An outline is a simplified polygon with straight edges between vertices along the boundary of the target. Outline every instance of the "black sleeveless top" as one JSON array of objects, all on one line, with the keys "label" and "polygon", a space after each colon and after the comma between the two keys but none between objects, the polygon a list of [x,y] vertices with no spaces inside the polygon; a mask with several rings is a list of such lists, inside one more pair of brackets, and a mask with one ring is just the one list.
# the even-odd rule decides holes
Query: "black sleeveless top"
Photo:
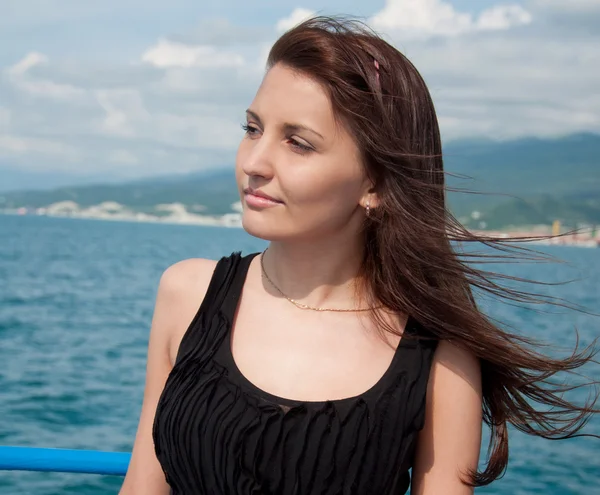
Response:
[{"label": "black sleeveless top", "polygon": [[[175,364],[167,380],[156,410],[153,433],[156,454],[174,495],[400,495],[408,490],[418,431],[423,427],[427,383],[436,340],[402,338],[389,367],[377,384],[361,395],[345,399],[316,402],[304,402],[276,397],[256,387],[243,376],[233,360],[230,344],[230,330],[252,255],[243,257],[236,253],[218,262],[204,300],[182,339]],[[424,333],[424,329],[410,318],[404,335]]]}]

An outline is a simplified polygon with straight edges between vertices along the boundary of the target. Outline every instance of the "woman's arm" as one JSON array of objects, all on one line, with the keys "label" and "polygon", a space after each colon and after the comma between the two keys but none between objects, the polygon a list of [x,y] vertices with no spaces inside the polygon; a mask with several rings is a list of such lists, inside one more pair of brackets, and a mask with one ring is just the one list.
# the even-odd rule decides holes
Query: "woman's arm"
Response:
[{"label": "woman's arm", "polygon": [[206,292],[215,265],[214,261],[199,259],[190,259],[172,265],[162,275],[158,289],[150,333],[143,404],[129,467],[119,495],[168,495],[170,490],[161,467],[156,457],[152,435],[152,430],[157,404],[172,366],[170,354],[172,345],[178,347],[182,336],[193,318]]},{"label": "woman's arm", "polygon": [[427,390],[425,425],[419,434],[412,482],[411,495],[470,495],[475,491],[461,482],[461,475],[464,479],[468,470],[477,468],[481,444],[482,408],[481,375],[479,361],[470,353],[442,340],[438,345],[433,361]]}]

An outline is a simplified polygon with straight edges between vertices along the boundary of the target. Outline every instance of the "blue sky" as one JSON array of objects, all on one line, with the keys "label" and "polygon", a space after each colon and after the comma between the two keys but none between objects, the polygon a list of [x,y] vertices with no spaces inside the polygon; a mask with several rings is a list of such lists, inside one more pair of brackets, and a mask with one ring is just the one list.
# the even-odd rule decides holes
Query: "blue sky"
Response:
[{"label": "blue sky", "polygon": [[361,16],[415,62],[429,84],[435,100],[445,141],[475,137],[509,139],[530,136],[558,136],[576,132],[600,132],[600,0],[527,0],[508,2],[489,0],[397,0],[375,1],[344,0],[300,1],[275,0],[202,2],[195,0],[105,0],[101,3],[76,0],[4,0],[0,22],[0,164],[23,170],[132,177],[231,165],[241,133],[239,122],[262,77],[265,53],[283,29],[313,12]]}]

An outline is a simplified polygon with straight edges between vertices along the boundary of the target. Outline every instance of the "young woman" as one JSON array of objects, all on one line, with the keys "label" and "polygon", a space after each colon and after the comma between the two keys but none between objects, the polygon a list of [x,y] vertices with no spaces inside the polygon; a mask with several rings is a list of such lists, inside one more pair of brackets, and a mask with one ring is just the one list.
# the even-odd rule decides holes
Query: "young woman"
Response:
[{"label": "young woman", "polygon": [[[507,295],[486,274],[471,267],[452,249],[451,240],[476,240],[446,212],[440,137],[434,107],[420,74],[402,54],[381,39],[356,25],[317,17],[282,35],[270,52],[266,76],[247,112],[246,132],[237,156],[237,181],[244,208],[242,225],[252,235],[271,242],[263,254],[226,256],[217,263],[202,259],[185,260],[167,269],[160,282],[150,337],[146,387],[139,427],[122,495],[212,494],[352,494],[377,495],[406,493],[412,478],[411,494],[462,495],[499,477],[507,465],[507,423],[540,436],[574,434],[593,409],[574,405],[559,398],[560,389],[543,382],[558,371],[575,368],[591,357],[580,353],[565,361],[546,358],[522,347],[524,341],[495,327],[478,309],[470,288],[474,286]],[[493,450],[485,472],[477,472],[483,419],[492,427]],[[564,414],[536,412],[525,398],[560,408]]]}]

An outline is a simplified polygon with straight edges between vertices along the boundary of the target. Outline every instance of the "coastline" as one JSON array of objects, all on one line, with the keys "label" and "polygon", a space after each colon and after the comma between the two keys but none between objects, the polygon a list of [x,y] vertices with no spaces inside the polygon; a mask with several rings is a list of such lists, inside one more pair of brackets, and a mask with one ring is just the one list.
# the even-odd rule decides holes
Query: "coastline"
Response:
[{"label": "coastline", "polygon": [[[209,215],[189,212],[184,204],[178,203],[156,205],[154,210],[162,214],[157,215],[141,212],[137,212],[115,202],[106,202],[82,209],[77,203],[70,201],[64,201],[41,208],[26,208],[0,209],[0,214],[19,216],[43,216],[59,218],[66,218],[143,223],[157,223],[179,225],[189,225],[234,228],[242,228],[242,207],[240,202],[232,204],[230,213],[219,215]],[[600,248],[600,232],[595,232],[591,229],[584,229],[575,231],[561,232],[554,226],[539,225],[535,226],[512,227],[505,229],[494,230],[472,229],[473,233],[487,237],[492,237],[499,240],[506,239],[514,240],[522,238],[524,242],[542,245],[553,245],[589,248]]]},{"label": "coastline", "polygon": [[184,225],[214,226],[232,228],[241,228],[241,204],[235,202],[231,207],[233,212],[220,215],[208,215],[189,212],[184,204],[178,203],[156,205],[155,210],[162,215],[154,215],[147,213],[134,211],[114,202],[106,202],[86,208],[82,208],[72,201],[65,201],[40,208],[29,208],[0,209],[1,214],[20,216],[43,216],[61,218],[69,218],[112,221],[148,223],[158,223]]},{"label": "coastline", "polygon": [[516,228],[501,230],[471,230],[476,234],[495,238],[499,240],[508,239],[512,242],[521,238],[525,242],[537,245],[544,245],[567,246],[586,248],[600,248],[600,232],[594,232],[592,228],[587,229],[571,230],[565,232],[561,232],[548,226],[540,225],[533,228],[529,227]]}]

